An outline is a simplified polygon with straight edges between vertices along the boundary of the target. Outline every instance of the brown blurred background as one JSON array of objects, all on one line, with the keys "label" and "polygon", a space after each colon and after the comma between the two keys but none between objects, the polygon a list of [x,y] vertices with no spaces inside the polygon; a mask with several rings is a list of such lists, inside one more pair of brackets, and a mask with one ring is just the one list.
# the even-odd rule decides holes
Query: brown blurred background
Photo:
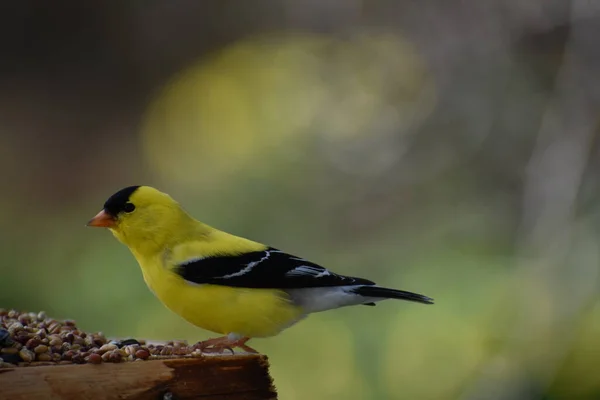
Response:
[{"label": "brown blurred background", "polygon": [[341,273],[354,274],[436,298],[436,306],[386,302],[375,308],[350,308],[316,315],[277,337],[253,343],[270,356],[281,399],[600,399],[600,310],[598,280],[600,230],[598,117],[600,109],[600,5],[577,0],[435,0],[225,1],[215,2],[154,0],[89,2],[61,0],[4,2],[0,6],[0,242],[0,307],[47,312],[56,317],[75,318],[85,330],[102,330],[107,336],[199,340],[211,336],[171,314],[147,291],[133,257],[106,232],[83,227],[111,193],[130,184],[149,184],[169,192],[202,221],[312,259]]}]

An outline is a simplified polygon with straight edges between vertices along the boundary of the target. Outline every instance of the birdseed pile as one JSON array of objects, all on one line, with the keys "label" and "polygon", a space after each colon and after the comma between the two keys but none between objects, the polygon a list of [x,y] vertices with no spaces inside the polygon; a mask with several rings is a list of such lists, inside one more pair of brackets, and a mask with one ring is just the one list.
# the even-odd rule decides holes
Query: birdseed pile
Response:
[{"label": "birdseed pile", "polygon": [[0,309],[0,368],[13,368],[19,366],[29,366],[75,364],[99,364],[105,362],[116,363],[160,358],[187,357],[202,357],[202,352],[183,341],[173,341],[162,344],[148,344],[143,340],[128,339],[120,341],[108,340],[102,332],[92,333],[84,332],[78,328],[74,320],[58,320],[47,317],[44,312],[30,313]]}]

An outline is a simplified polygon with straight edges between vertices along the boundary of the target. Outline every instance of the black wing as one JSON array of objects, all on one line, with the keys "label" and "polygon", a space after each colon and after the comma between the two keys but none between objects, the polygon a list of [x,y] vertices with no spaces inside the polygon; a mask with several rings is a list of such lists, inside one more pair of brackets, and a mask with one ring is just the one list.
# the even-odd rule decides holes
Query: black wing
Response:
[{"label": "black wing", "polygon": [[316,264],[273,248],[269,248],[263,251],[252,252],[234,256],[215,256],[189,261],[176,266],[175,272],[187,281],[199,284],[212,284],[236,287],[255,288],[279,288],[283,289],[356,285],[371,285],[375,283],[365,279],[338,275]]}]

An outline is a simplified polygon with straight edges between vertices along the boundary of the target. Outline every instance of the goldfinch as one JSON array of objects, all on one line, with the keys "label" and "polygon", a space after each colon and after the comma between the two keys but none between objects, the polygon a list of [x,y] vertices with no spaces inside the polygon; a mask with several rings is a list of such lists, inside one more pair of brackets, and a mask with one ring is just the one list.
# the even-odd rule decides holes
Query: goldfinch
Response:
[{"label": "goldfinch", "polygon": [[170,196],[149,186],[130,186],[117,192],[106,201],[103,208],[87,225],[108,228],[116,238],[128,247],[141,267],[144,279],[150,289],[168,308],[194,325],[224,336],[197,343],[202,351],[220,351],[237,347],[249,352],[256,351],[245,344],[250,338],[274,336],[312,313],[354,305],[372,305],[384,299],[400,299],[432,305],[433,299],[419,294],[382,287],[367,279],[340,275],[309,261],[284,252],[275,248],[218,230],[193,218]]}]

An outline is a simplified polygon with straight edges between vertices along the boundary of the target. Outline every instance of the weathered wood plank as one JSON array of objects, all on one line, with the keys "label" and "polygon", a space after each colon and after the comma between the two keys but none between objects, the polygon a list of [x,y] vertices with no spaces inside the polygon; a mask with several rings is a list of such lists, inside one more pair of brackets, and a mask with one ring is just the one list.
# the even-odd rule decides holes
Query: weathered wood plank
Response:
[{"label": "weathered wood plank", "polygon": [[195,399],[218,400],[253,400],[276,399],[276,393],[269,375],[267,357],[262,355],[220,355],[194,358],[175,358],[119,363],[43,366],[0,369],[0,400],[124,400],[180,400]]}]

